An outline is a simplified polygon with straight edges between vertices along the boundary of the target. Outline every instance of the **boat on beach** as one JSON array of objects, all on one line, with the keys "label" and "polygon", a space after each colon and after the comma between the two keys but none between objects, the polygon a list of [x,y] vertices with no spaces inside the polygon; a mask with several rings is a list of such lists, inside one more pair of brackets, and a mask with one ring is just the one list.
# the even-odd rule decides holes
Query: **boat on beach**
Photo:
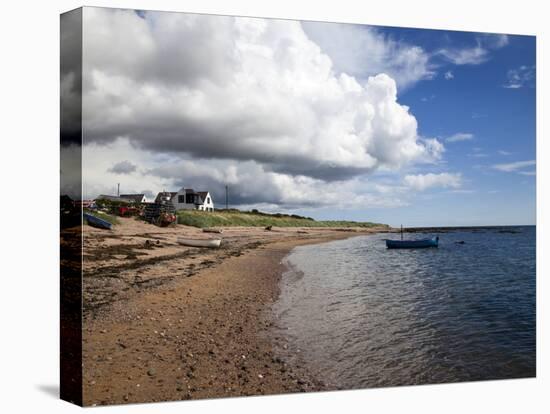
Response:
[{"label": "boat on beach", "polygon": [[195,247],[218,248],[221,244],[222,239],[193,239],[178,237],[177,240],[178,243],[186,246]]},{"label": "boat on beach", "polygon": [[216,233],[220,234],[223,233],[223,229],[211,228],[203,228],[202,231],[206,233]]},{"label": "boat on beach", "polygon": [[109,222],[96,216],[92,215],[88,213],[83,213],[83,216],[89,225],[98,228],[110,230],[112,226]]},{"label": "boat on beach", "polygon": [[439,237],[437,236],[433,238],[413,240],[394,240],[386,239],[386,245],[388,249],[410,248],[421,248],[438,247]]}]

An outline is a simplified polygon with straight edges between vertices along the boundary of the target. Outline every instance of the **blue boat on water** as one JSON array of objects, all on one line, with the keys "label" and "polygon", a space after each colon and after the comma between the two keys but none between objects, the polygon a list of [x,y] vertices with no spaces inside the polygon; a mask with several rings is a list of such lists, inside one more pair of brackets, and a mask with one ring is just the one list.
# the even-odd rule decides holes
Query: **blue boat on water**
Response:
[{"label": "blue boat on water", "polygon": [[108,221],[87,213],[83,213],[83,217],[84,217],[89,225],[95,227],[110,230],[112,225]]},{"label": "blue boat on water", "polygon": [[429,239],[409,240],[392,240],[386,239],[386,245],[388,249],[397,249],[401,248],[404,249],[417,248],[421,248],[438,247],[439,237],[438,236]]}]

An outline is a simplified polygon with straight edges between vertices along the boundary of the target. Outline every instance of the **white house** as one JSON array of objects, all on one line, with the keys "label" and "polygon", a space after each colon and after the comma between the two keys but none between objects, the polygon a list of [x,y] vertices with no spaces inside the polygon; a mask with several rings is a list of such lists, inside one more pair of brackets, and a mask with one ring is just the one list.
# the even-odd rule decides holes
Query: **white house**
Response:
[{"label": "white house", "polygon": [[192,189],[181,188],[178,192],[162,192],[157,195],[155,202],[160,203],[171,202],[176,210],[193,209],[204,211],[214,211],[214,204],[211,196],[208,191],[204,191],[196,192]]},{"label": "white house", "polygon": [[198,203],[196,202],[197,207],[199,210],[210,211],[210,212],[214,211],[214,204],[211,196],[209,192],[207,191],[201,191],[194,194],[198,195]]}]

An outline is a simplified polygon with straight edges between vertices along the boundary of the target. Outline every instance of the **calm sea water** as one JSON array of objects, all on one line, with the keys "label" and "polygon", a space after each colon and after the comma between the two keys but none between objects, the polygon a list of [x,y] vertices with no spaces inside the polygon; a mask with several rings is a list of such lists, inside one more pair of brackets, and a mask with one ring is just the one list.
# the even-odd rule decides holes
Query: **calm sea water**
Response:
[{"label": "calm sea water", "polygon": [[[288,355],[300,355],[310,369],[326,382],[334,387],[355,388],[528,377],[536,375],[536,325],[535,226],[441,233],[439,249],[401,250],[387,250],[383,241],[387,238],[400,236],[384,234],[358,237],[324,244],[298,247],[285,259],[290,269],[283,277],[280,298],[273,308],[278,322],[278,334],[286,336],[290,344]],[[433,234],[408,234],[410,238],[422,238]]]}]

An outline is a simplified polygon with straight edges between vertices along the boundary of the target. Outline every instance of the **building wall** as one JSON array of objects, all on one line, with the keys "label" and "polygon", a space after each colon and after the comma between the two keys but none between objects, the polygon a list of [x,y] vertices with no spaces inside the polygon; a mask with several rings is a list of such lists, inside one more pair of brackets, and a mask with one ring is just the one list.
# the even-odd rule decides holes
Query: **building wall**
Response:
[{"label": "building wall", "polygon": [[[209,211],[214,211],[214,205],[213,200],[210,194],[208,192],[207,199],[207,200],[202,200],[204,201],[203,206],[202,204],[204,210]],[[208,198],[209,198],[210,203],[207,203]]]},{"label": "building wall", "polygon": [[185,201],[185,189],[183,188],[178,191],[178,192],[171,200],[171,201],[174,206],[176,210],[193,209],[195,208],[195,204],[188,204],[184,202],[180,204],[179,200],[180,196],[183,196],[183,201]]},{"label": "building wall", "polygon": [[[197,209],[203,211],[214,211],[214,204],[212,198],[209,193],[207,196],[210,200],[208,204],[205,199],[202,205],[197,205],[193,203],[186,203],[186,193],[184,187],[178,191],[178,193],[170,200],[176,211],[181,210],[188,210]],[[179,201],[180,196],[183,196],[182,202]]]}]

